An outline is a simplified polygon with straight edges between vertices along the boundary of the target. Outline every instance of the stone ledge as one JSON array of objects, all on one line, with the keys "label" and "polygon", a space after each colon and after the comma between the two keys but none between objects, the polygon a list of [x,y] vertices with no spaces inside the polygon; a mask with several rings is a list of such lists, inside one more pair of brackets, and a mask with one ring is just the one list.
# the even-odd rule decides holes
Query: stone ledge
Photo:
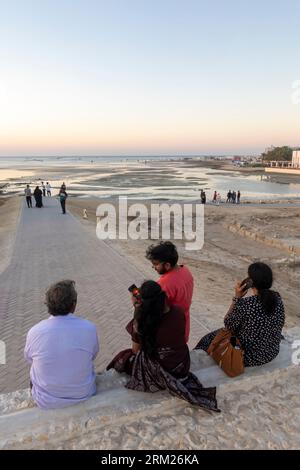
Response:
[{"label": "stone ledge", "polygon": [[[63,448],[68,441],[77,442],[84,440],[84,436],[98,436],[110,427],[121,426],[137,420],[167,411],[175,416],[184,404],[190,406],[181,400],[171,396],[166,392],[159,392],[152,394],[130,391],[124,388],[127,377],[114,371],[110,371],[97,376],[97,395],[83,403],[58,410],[41,410],[34,406],[30,399],[30,393],[28,389],[0,396],[0,449],[14,449]],[[242,394],[261,383],[263,376],[263,381],[272,383],[297,366],[291,364],[292,351],[291,344],[295,338],[300,338],[300,328],[294,328],[285,333],[286,340],[282,342],[280,354],[274,361],[261,367],[247,368],[245,374],[234,379],[228,378],[203,351],[191,351],[192,365],[191,369],[205,386],[218,385],[217,395],[222,402],[231,392],[238,392]],[[204,417],[208,415],[216,415],[202,410],[197,409],[197,413],[202,413]]]},{"label": "stone ledge", "polygon": [[239,234],[239,235],[262,243],[268,246],[273,246],[280,249],[288,252],[293,255],[300,254],[300,246],[298,246],[299,242],[298,240],[294,239],[291,240],[293,244],[288,244],[288,240],[282,241],[278,239],[274,238],[270,238],[262,233],[257,229],[254,230],[242,224],[237,222],[238,223],[225,224],[225,228],[231,232]]}]

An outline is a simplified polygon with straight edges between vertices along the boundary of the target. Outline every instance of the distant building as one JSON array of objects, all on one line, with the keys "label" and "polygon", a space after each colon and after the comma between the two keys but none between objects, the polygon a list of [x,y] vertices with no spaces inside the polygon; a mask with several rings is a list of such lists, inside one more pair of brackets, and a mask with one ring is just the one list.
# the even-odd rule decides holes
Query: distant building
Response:
[{"label": "distant building", "polygon": [[293,151],[292,160],[292,167],[295,168],[300,168],[300,150],[295,150]]},{"label": "distant building", "polygon": [[300,175],[300,150],[293,150],[292,159],[292,161],[270,161],[269,163],[269,167],[266,167],[264,171],[268,172],[285,173],[297,175]]}]

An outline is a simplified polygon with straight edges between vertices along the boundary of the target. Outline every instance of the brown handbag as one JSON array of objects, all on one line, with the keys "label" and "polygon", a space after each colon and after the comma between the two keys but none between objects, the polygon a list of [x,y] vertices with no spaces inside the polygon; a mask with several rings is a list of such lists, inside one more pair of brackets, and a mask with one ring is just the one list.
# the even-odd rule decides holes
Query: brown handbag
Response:
[{"label": "brown handbag", "polygon": [[223,327],[217,334],[215,338],[212,341],[207,350],[207,352],[215,361],[224,372],[230,377],[236,377],[244,372],[244,352],[242,349],[240,341],[233,335],[231,331]]}]

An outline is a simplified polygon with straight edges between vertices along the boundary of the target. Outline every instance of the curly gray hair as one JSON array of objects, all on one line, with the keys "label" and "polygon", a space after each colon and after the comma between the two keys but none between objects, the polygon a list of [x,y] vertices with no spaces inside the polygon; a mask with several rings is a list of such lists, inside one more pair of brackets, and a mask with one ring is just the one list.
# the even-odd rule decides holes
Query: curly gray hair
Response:
[{"label": "curly gray hair", "polygon": [[71,280],[63,280],[54,284],[49,287],[46,293],[46,303],[49,313],[54,316],[62,316],[74,311],[77,301],[77,293],[75,287],[75,281]]}]

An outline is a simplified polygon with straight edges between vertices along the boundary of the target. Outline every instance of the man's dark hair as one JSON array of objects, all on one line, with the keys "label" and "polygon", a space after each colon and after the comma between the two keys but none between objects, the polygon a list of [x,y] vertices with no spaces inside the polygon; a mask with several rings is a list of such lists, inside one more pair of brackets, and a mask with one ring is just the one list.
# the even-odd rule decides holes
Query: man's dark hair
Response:
[{"label": "man's dark hair", "polygon": [[146,252],[146,258],[151,261],[156,260],[162,263],[169,263],[173,268],[177,264],[178,260],[178,254],[176,246],[172,242],[168,241],[162,241],[157,245],[153,245],[149,246]]},{"label": "man's dark hair", "polygon": [[64,280],[52,285],[47,291],[46,294],[46,303],[49,313],[54,316],[63,316],[69,313],[74,310],[74,305],[76,305],[77,299],[77,293],[75,287],[75,282],[72,280]]}]

